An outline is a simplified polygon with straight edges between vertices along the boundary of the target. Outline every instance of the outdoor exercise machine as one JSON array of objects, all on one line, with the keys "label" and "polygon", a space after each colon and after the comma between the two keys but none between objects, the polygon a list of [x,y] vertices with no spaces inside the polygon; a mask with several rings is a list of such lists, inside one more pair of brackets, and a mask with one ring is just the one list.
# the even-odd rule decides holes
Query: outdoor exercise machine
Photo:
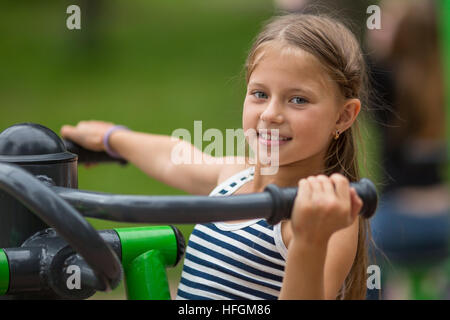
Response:
[{"label": "outdoor exercise machine", "polygon": [[[264,218],[272,225],[290,217],[294,200],[297,194],[297,188],[280,188],[273,184],[267,186],[263,192],[225,197],[191,196],[152,196],[120,195],[78,190],[77,164],[83,162],[125,161],[111,158],[105,153],[88,151],[69,141],[64,141],[55,133],[42,125],[30,123],[12,125],[0,134],[0,298],[15,299],[86,299],[98,291],[109,291],[117,287],[123,277],[128,299],[171,299],[165,268],[177,265],[184,253],[185,245],[183,236],[177,228],[165,224],[188,224],[247,219]],[[364,203],[360,214],[369,219],[375,212],[377,204],[377,194],[373,183],[366,178],[352,184]],[[89,217],[124,222],[158,224],[158,226],[139,227],[97,231],[83,217]]]}]

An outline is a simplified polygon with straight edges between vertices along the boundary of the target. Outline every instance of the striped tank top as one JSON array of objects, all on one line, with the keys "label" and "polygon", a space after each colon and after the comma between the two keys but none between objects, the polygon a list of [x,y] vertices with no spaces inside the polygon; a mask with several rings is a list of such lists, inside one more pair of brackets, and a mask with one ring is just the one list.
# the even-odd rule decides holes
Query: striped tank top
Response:
[{"label": "striped tank top", "polygon": [[[217,223],[197,224],[190,236],[184,260],[183,268],[176,299],[218,299],[222,300],[235,299],[277,299],[282,286],[287,250],[282,240],[280,223],[274,226],[269,225],[264,219],[256,219],[240,223]],[[247,182],[253,180],[254,167],[251,167],[234,175],[216,187],[208,196],[229,196]]]}]

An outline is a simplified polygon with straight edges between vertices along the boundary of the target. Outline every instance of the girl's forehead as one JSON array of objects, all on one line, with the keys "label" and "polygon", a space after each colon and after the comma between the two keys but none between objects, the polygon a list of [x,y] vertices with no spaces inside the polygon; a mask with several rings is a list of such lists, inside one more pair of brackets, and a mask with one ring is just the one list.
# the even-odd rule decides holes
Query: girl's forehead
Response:
[{"label": "girl's forehead", "polygon": [[275,66],[279,66],[283,64],[289,64],[291,68],[296,68],[301,69],[298,71],[306,70],[321,69],[321,65],[319,61],[313,55],[308,52],[304,50],[299,48],[295,48],[291,46],[279,47],[266,46],[263,50],[260,51],[255,60],[256,65],[255,70],[258,65],[262,65],[265,67]]},{"label": "girl's forehead", "polygon": [[277,78],[282,79],[286,82],[290,82],[294,81],[312,85],[318,90],[322,89],[329,90],[333,84],[330,77],[318,59],[313,55],[302,49],[287,45],[270,44],[262,47],[256,55],[254,60],[252,72],[249,79],[249,84],[253,81],[260,82],[266,80],[275,81]]}]

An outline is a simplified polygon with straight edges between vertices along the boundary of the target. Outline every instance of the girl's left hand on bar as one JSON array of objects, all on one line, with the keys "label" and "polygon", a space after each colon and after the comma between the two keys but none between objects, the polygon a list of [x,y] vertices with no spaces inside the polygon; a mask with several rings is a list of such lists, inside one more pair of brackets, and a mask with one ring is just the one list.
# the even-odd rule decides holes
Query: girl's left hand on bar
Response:
[{"label": "girl's left hand on bar", "polygon": [[362,200],[358,196],[354,188],[351,188],[348,179],[340,174],[334,174],[329,177],[324,175],[313,176],[300,180],[298,186],[298,192],[295,200],[291,217],[291,224],[293,235],[293,240],[301,240],[313,244],[320,244],[327,243],[332,234],[337,231],[350,226],[358,216],[363,204]]}]

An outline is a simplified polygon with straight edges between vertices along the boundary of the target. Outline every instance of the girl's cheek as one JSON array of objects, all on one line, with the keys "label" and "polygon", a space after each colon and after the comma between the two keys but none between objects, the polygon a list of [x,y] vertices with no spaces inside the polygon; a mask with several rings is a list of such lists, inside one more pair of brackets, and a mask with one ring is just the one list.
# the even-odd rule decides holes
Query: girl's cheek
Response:
[{"label": "girl's cheek", "polygon": [[257,129],[255,127],[258,121],[258,114],[256,108],[253,108],[249,105],[244,105],[243,112],[243,126],[244,130],[251,128]]},{"label": "girl's cheek", "polygon": [[328,124],[326,125],[318,119],[303,119],[298,121],[293,125],[295,126],[294,133],[294,137],[296,137],[297,142],[302,143],[303,147],[310,149],[321,149],[329,144],[330,137],[328,133],[331,132],[329,128]]}]

